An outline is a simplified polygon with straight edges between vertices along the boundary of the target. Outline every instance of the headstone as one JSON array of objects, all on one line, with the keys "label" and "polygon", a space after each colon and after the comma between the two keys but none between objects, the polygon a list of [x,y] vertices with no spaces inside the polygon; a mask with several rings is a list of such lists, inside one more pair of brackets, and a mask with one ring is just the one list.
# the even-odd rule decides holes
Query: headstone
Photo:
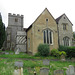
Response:
[{"label": "headstone", "polygon": [[19,68],[23,67],[23,62],[21,61],[17,61],[16,63],[15,61],[15,66]]},{"label": "headstone", "polygon": [[75,65],[74,67],[74,74],[75,72]]},{"label": "headstone", "polygon": [[14,53],[9,53],[12,54]]},{"label": "headstone", "polygon": [[49,69],[47,68],[41,68],[40,71],[40,75],[49,75]]},{"label": "headstone", "polygon": [[75,67],[71,65],[69,65],[69,67],[66,71],[66,75],[75,75]]},{"label": "headstone", "polygon": [[18,70],[14,70],[14,75],[19,75],[19,68]]},{"label": "headstone", "polygon": [[20,50],[18,47],[15,52],[15,54],[19,54]]},{"label": "headstone", "polygon": [[70,65],[69,66],[70,75],[73,75],[74,73],[74,66]]},{"label": "headstone", "polygon": [[5,54],[5,52],[1,52],[1,54]]},{"label": "headstone", "polygon": [[65,56],[62,54],[60,58],[62,60],[60,61],[65,61]]},{"label": "headstone", "polygon": [[23,75],[23,68],[19,69],[14,70],[14,74],[12,75]]},{"label": "headstone", "polygon": [[67,68],[66,73],[66,75],[70,75],[69,70],[69,68]]},{"label": "headstone", "polygon": [[15,65],[13,65],[19,69],[14,70],[14,75],[23,75],[23,62],[22,61],[19,61],[15,62]]},{"label": "headstone", "polygon": [[6,52],[4,53],[7,55],[10,53]]},{"label": "headstone", "polygon": [[64,71],[62,70],[55,70],[54,73],[54,75],[64,75]]},{"label": "headstone", "polygon": [[75,62],[75,58],[71,58],[71,61],[74,62]]},{"label": "headstone", "polygon": [[43,61],[43,65],[49,65],[50,63],[51,62],[47,59],[44,59]]}]

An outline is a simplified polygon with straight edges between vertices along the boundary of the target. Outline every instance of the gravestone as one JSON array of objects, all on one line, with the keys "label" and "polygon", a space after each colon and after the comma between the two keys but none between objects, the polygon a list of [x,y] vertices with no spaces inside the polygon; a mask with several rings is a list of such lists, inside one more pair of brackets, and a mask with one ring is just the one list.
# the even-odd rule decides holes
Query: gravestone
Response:
[{"label": "gravestone", "polygon": [[9,53],[12,54],[14,53]]},{"label": "gravestone", "polygon": [[62,70],[55,70],[54,73],[54,75],[64,75],[64,71]]},{"label": "gravestone", "polygon": [[15,52],[15,54],[19,54],[20,50],[18,47]]},{"label": "gravestone", "polygon": [[65,56],[62,54],[60,58],[62,60],[60,61],[65,61]]},{"label": "gravestone", "polygon": [[66,75],[70,75],[69,70],[69,68],[67,68],[66,73]]},{"label": "gravestone", "polygon": [[21,61],[17,61],[16,63],[15,61],[15,66],[19,68],[22,67],[23,67],[23,62]]},{"label": "gravestone", "polygon": [[15,70],[14,71],[14,75],[23,75],[23,62],[22,61],[19,61],[15,62],[14,66],[18,68]]},{"label": "gravestone", "polygon": [[7,55],[10,53],[6,52],[4,53]]},{"label": "gravestone", "polygon": [[41,68],[40,71],[40,75],[49,75],[49,69],[47,68]]},{"label": "gravestone", "polygon": [[66,71],[66,75],[75,75],[75,67],[71,65],[69,65],[69,67]]},{"label": "gravestone", "polygon": [[73,75],[74,73],[74,66],[70,65],[69,64],[69,69],[70,75]]},{"label": "gravestone", "polygon": [[47,59],[44,59],[43,61],[43,65],[49,65],[50,63],[51,62]]},{"label": "gravestone", "polygon": [[71,61],[74,62],[75,62],[75,58],[71,58]]},{"label": "gravestone", "polygon": [[19,69],[14,70],[14,75],[23,75],[23,68]]}]

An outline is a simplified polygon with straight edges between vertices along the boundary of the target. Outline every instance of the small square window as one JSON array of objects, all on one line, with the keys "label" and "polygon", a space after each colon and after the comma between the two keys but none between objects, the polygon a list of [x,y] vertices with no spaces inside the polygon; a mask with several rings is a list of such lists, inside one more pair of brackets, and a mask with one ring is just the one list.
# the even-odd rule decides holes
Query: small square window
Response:
[{"label": "small square window", "polygon": [[40,32],[39,28],[38,31],[39,32]]},{"label": "small square window", "polygon": [[65,20],[65,17],[64,18]]},{"label": "small square window", "polygon": [[48,19],[45,20],[48,21]]},{"label": "small square window", "polygon": [[19,19],[15,18],[15,22],[18,22],[18,20]]},{"label": "small square window", "polygon": [[63,30],[67,30],[67,25],[65,24],[63,24]]}]

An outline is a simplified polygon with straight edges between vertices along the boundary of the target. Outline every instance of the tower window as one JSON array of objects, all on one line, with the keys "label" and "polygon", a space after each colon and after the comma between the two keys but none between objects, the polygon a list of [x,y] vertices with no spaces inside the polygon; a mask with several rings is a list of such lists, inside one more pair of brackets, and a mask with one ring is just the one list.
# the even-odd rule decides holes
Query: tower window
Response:
[{"label": "tower window", "polygon": [[18,20],[19,19],[15,18],[15,22],[18,22]]}]

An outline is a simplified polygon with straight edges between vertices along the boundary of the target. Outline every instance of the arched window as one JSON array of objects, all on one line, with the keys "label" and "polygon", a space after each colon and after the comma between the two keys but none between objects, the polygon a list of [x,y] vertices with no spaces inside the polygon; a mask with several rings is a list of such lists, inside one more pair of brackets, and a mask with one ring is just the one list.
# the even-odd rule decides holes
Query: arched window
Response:
[{"label": "arched window", "polygon": [[67,36],[63,38],[64,47],[65,46],[69,46],[69,36],[68,38]]},{"label": "arched window", "polygon": [[53,32],[51,30],[47,29],[43,31],[44,39],[44,43],[49,44],[53,44]]}]

